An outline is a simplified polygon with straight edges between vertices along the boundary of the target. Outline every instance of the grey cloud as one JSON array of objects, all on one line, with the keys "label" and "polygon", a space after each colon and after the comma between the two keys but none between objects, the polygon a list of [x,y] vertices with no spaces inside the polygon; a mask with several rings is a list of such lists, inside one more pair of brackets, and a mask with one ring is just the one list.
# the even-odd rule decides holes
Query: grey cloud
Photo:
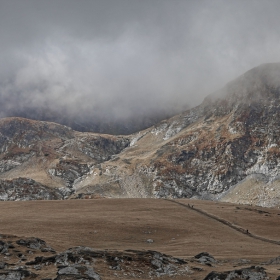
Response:
[{"label": "grey cloud", "polygon": [[122,119],[146,115],[159,110],[174,112],[181,110],[187,105],[196,105],[208,94],[221,87],[227,82],[253,67],[266,62],[275,62],[280,60],[280,34],[279,1],[249,0],[245,1],[197,0],[190,1],[176,0],[110,0],[91,1],[51,0],[47,1],[27,0],[0,0],[0,95],[2,107],[1,117],[18,108],[23,111],[25,107],[50,107],[54,110],[61,111],[65,110],[79,116]]}]

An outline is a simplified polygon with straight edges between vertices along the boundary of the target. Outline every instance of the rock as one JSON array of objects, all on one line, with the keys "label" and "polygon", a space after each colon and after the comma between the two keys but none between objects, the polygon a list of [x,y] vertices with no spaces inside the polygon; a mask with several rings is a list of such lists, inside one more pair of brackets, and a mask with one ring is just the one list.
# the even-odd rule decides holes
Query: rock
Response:
[{"label": "rock", "polygon": [[42,266],[41,268],[41,265],[35,265],[32,267],[36,270],[41,270]]},{"label": "rock", "polygon": [[36,250],[40,250],[43,252],[55,252],[51,247],[47,245],[45,241],[41,239],[33,237],[30,238],[17,240],[16,243],[19,245],[24,246],[31,249]]},{"label": "rock", "polygon": [[121,270],[121,268],[120,264],[116,263],[116,264],[109,266],[110,269],[115,270]]},{"label": "rock", "polygon": [[214,257],[210,255],[210,254],[206,252],[201,252],[203,253],[200,253],[193,257],[198,261],[203,264],[211,266],[213,263],[217,263],[217,262]]},{"label": "rock", "polygon": [[[176,258],[154,251],[142,251],[132,250],[120,251],[100,250],[96,250],[86,247],[75,247],[69,249],[54,256],[48,257],[36,257],[34,261],[28,262],[25,265],[33,265],[54,264],[59,268],[56,280],[68,279],[69,275],[72,275],[73,279],[77,279],[78,275],[82,275],[84,279],[98,279],[99,275],[94,271],[93,267],[99,262],[105,263],[108,268],[119,271],[125,271],[135,273],[140,276],[144,273],[143,270],[152,275],[157,276],[181,274],[183,275],[187,273],[189,269],[186,265],[187,264],[183,259]],[[136,266],[139,268],[139,272],[134,272]]]},{"label": "rock", "polygon": [[268,261],[269,262],[263,263],[269,265],[280,264],[280,256],[273,258]]},{"label": "rock", "polygon": [[60,191],[56,189],[50,188],[40,183],[28,178],[20,178],[22,177],[10,180],[0,180],[1,189],[0,190],[0,200],[5,201],[28,200],[52,200],[63,199],[63,195]]},{"label": "rock", "polygon": [[0,240],[0,254],[8,254],[9,246],[9,244],[5,242]]},{"label": "rock", "polygon": [[161,260],[157,259],[153,259],[151,262],[152,266],[156,268],[157,269],[161,269],[163,264]]},{"label": "rock", "polygon": [[27,277],[35,278],[37,275],[27,270],[23,269],[15,269],[13,270],[6,270],[0,271],[0,280],[21,280],[26,278]]},{"label": "rock", "polygon": [[228,273],[226,272],[217,272],[213,271],[209,273],[204,280],[229,280],[231,279],[227,279]]},{"label": "rock", "polygon": [[201,272],[202,271],[204,270],[200,267],[191,267],[192,270]]},{"label": "rock", "polygon": [[241,265],[245,264],[249,264],[251,261],[247,259],[240,259],[236,261],[236,264]]},{"label": "rock", "polygon": [[267,275],[264,268],[262,267],[257,267],[253,266],[248,268],[244,268],[237,270],[222,272],[214,272],[214,271],[208,274],[204,279],[205,280],[233,280],[237,279],[256,280],[263,280],[267,279]]},{"label": "rock", "polygon": [[85,270],[85,274],[92,278],[92,279],[101,280],[100,276],[94,271],[92,267],[88,267],[86,271]]},{"label": "rock", "polygon": [[64,267],[59,269],[57,273],[57,278],[56,276],[55,280],[81,279],[88,280],[101,280],[100,276],[95,272],[94,271],[92,267],[88,267],[79,265],[74,265],[76,266],[70,266]]},{"label": "rock", "polygon": [[7,263],[3,262],[0,262],[0,269],[4,269],[6,267]]},{"label": "rock", "polygon": [[146,242],[149,243],[153,243],[155,241],[152,239],[147,239]]},{"label": "rock", "polygon": [[57,273],[60,274],[78,274],[78,272],[77,268],[73,267],[74,266],[70,266],[68,267],[64,267],[59,269]]},{"label": "rock", "polygon": [[[6,241],[1,243],[5,249],[15,241],[15,248],[11,252],[10,260],[5,262],[0,262],[0,280],[13,280],[30,279],[34,278],[39,279],[50,277],[56,271],[55,280],[83,280],[101,280],[101,276],[99,275],[99,271],[105,272],[106,276],[110,277],[115,274],[121,277],[125,277],[130,279],[135,278],[149,279],[151,277],[155,277],[181,275],[186,275],[190,272],[187,264],[184,260],[163,254],[159,252],[150,250],[126,250],[122,251],[110,250],[97,250],[92,248],[80,246],[71,248],[67,250],[52,255],[48,252],[42,252],[41,248],[50,248],[45,241],[39,238],[32,237],[20,238],[13,236],[3,235],[2,238]],[[23,265],[22,258],[32,249],[34,252],[34,258],[32,254],[27,254],[28,261]],[[36,275],[30,272],[36,270]],[[5,258],[2,254],[2,259]]]},{"label": "rock", "polygon": [[86,163],[82,163],[76,160],[70,159],[66,160],[64,159],[60,159],[58,164],[56,164],[56,166],[49,170],[49,173],[54,176],[60,177],[66,182],[66,186],[71,188],[76,180],[89,173],[92,166],[91,165]]},{"label": "rock", "polygon": [[194,258],[199,259],[202,257],[208,257],[214,259],[213,255],[212,257],[208,252],[202,252],[194,256]]},{"label": "rock", "polygon": [[27,262],[26,265],[36,265],[40,264],[55,263],[56,261],[56,257],[57,257],[55,254],[54,256],[46,257],[41,256],[35,257],[36,258],[32,261]]}]

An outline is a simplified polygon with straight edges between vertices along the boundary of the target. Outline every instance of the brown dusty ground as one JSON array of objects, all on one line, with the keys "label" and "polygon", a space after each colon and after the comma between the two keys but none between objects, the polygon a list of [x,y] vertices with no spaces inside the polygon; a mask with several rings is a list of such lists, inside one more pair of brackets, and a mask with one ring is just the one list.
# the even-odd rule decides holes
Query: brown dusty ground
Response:
[{"label": "brown dusty ground", "polygon": [[[17,202],[0,202],[0,233],[27,237],[34,236],[44,240],[58,252],[79,245],[100,249],[116,249],[120,250],[131,249],[155,250],[160,252],[189,260],[196,254],[205,251],[224,263],[211,268],[194,263],[190,265],[203,267],[203,272],[193,274],[189,279],[203,279],[207,273],[213,270],[231,270],[234,266],[241,267],[238,263],[240,259],[247,259],[252,261],[242,267],[261,263],[280,255],[280,245],[270,243],[255,239],[192,209],[166,200],[156,199],[97,199],[93,200],[43,201]],[[280,219],[280,210],[275,208],[272,209],[225,203],[219,203],[207,201],[185,200],[176,200],[180,203],[194,205],[195,208],[230,222],[238,226],[248,230],[256,235],[277,241],[280,241],[279,223]],[[280,274],[280,265],[266,266],[268,274],[274,279]],[[147,239],[153,239],[154,243],[146,243]]]}]

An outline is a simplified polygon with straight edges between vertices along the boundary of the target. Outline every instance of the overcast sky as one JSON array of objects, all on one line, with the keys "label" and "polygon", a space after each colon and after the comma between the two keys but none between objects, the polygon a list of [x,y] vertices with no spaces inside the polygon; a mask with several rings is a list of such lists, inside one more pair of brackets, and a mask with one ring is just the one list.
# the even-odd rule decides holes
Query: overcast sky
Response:
[{"label": "overcast sky", "polygon": [[253,67],[266,62],[280,62],[280,0],[266,0],[116,0],[50,0],[46,1],[30,0],[0,0],[0,94],[7,107],[14,107],[16,102],[21,105],[43,106],[50,105],[58,109],[63,106],[77,112],[101,111],[117,117],[128,117],[132,114],[151,111],[157,108],[169,109],[187,104],[195,105],[201,102],[206,95],[220,88],[227,82]]}]

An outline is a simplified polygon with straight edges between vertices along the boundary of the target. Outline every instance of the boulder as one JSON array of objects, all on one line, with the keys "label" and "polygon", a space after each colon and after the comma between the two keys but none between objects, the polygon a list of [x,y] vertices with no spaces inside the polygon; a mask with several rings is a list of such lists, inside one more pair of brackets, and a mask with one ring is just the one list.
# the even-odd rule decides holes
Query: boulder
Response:
[{"label": "boulder", "polygon": [[262,267],[258,267],[252,266],[248,268],[244,268],[237,270],[222,272],[217,272],[213,271],[207,275],[204,279],[205,280],[233,280],[237,279],[256,280],[263,280],[267,279],[267,275],[264,268]]},{"label": "boulder", "polygon": [[203,264],[207,265],[212,266],[213,263],[217,263],[217,262],[213,256],[206,252],[202,252],[193,257],[196,259],[196,260],[202,264]]},{"label": "boulder", "polygon": [[57,273],[57,277],[54,279],[57,280],[83,279],[86,280],[101,280],[100,276],[96,273],[92,267],[83,266],[79,265],[72,265],[70,266],[60,267]]},{"label": "boulder", "polygon": [[17,240],[16,243],[21,246],[24,246],[28,248],[36,250],[40,250],[43,252],[56,252],[48,245],[47,245],[45,241],[41,239],[33,237],[30,238]]},{"label": "boulder", "polygon": [[27,270],[18,268],[20,269],[6,270],[4,270],[0,271],[0,280],[19,280],[24,279],[28,277],[33,278],[35,278],[37,275]]}]

